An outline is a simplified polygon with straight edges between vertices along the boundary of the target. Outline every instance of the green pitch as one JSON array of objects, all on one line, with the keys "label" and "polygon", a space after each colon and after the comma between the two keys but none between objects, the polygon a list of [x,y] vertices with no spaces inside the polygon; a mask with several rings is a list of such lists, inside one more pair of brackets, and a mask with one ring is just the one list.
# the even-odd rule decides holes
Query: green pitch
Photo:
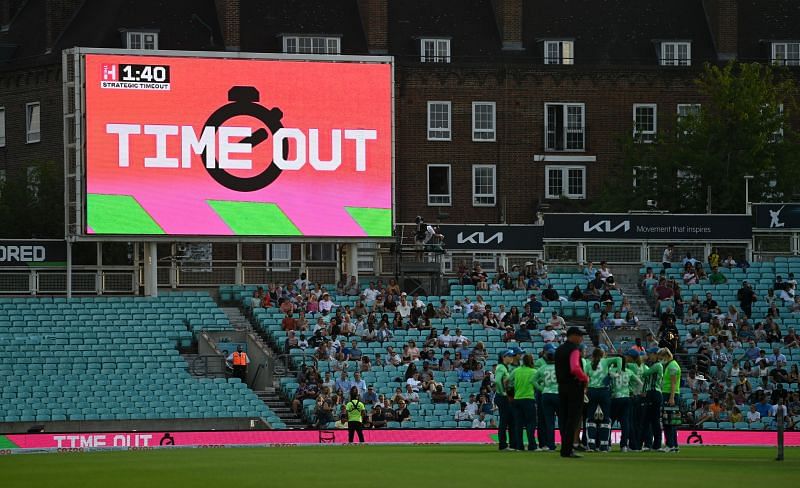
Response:
[{"label": "green pitch", "polygon": [[346,488],[388,486],[482,486],[491,488],[543,482],[564,488],[576,486],[590,488],[639,486],[710,487],[733,488],[745,486],[794,486],[800,478],[800,449],[787,449],[785,462],[774,462],[775,449],[765,448],[689,447],[678,453],[626,453],[588,454],[582,459],[561,459],[557,453],[499,452],[492,446],[333,446],[313,447],[210,449],[181,449],[123,452],[109,452],[0,456],[0,478],[3,487],[127,487],[146,488],[159,486],[178,487],[190,486],[251,487],[307,487]]}]

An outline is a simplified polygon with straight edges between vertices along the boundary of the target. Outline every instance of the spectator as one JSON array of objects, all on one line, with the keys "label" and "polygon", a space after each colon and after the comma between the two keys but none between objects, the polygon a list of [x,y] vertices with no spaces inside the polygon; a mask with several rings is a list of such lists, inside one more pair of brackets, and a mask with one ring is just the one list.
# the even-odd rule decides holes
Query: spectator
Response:
[{"label": "spectator", "polygon": [[471,421],[474,416],[467,411],[467,402],[461,402],[459,411],[456,412],[454,416],[454,420],[458,422],[467,421]]},{"label": "spectator", "polygon": [[671,265],[674,249],[674,245],[669,244],[665,249],[662,255],[662,264],[664,269],[670,268],[673,266]]},{"label": "spectator", "polygon": [[410,412],[404,400],[399,402],[397,410],[395,412],[395,420],[400,423],[413,420]]},{"label": "spectator", "polygon": [[542,296],[545,300],[550,301],[558,301],[560,297],[558,293],[554,288],[552,284],[549,284],[546,289],[542,292]]},{"label": "spectator", "polygon": [[486,412],[481,411],[476,418],[473,419],[472,424],[472,429],[478,429],[495,428],[494,418],[487,424],[486,419]]},{"label": "spectator", "polygon": [[459,394],[457,385],[451,385],[450,387],[450,391],[448,395],[448,403],[453,404],[460,404],[462,399],[460,393]]},{"label": "spectator", "polygon": [[749,410],[746,416],[747,421],[751,423],[758,422],[760,422],[761,418],[761,415],[757,408],[755,404],[751,404],[749,408]]},{"label": "spectator", "polygon": [[545,326],[544,330],[540,331],[540,335],[542,339],[546,344],[558,342],[557,341],[558,336],[556,331],[555,331],[551,322],[550,322]]},{"label": "spectator", "polygon": [[281,324],[283,331],[292,331],[297,330],[297,320],[293,318],[293,315],[291,311],[288,311],[285,316],[282,320]]},{"label": "spectator", "polygon": [[543,307],[542,303],[538,301],[536,294],[531,294],[529,299],[527,303],[530,305],[530,309],[531,313],[536,314],[541,312]]},{"label": "spectator", "polygon": [[420,399],[419,398],[419,394],[415,391],[413,389],[410,384],[406,384],[406,390],[403,394],[401,399],[403,400],[408,404],[415,403],[419,403]]},{"label": "spectator", "polygon": [[382,405],[380,404],[375,404],[372,409],[369,416],[369,423],[370,427],[375,428],[383,428],[387,426],[388,420]]},{"label": "spectator", "polygon": [[521,323],[519,329],[516,330],[514,334],[514,340],[517,342],[531,342],[532,340],[530,332],[527,327],[527,325],[523,323],[522,325]]},{"label": "spectator", "polygon": [[758,299],[747,281],[743,281],[742,286],[737,293],[737,299],[739,300],[741,308],[745,314],[747,318],[752,318],[752,304]]},{"label": "spectator", "polygon": [[453,363],[451,359],[451,355],[450,351],[444,351],[443,356],[439,361],[438,369],[441,371],[451,371],[453,368]]},{"label": "spectator", "polygon": [[442,385],[437,385],[435,389],[431,394],[431,399],[434,404],[439,403],[448,403],[448,396],[446,392],[444,392]]}]

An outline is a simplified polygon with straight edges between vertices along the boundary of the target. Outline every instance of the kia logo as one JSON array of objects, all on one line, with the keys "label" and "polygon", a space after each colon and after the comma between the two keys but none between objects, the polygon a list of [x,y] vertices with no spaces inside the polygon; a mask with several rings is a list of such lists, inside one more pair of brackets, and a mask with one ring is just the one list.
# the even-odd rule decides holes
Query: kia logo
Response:
[{"label": "kia logo", "polygon": [[583,222],[583,228],[584,232],[611,233],[620,231],[621,228],[623,232],[628,232],[630,229],[630,220],[625,220],[614,226],[610,220],[601,220],[594,224],[589,220]]},{"label": "kia logo", "polygon": [[457,234],[457,243],[462,244],[466,243],[478,245],[488,244],[494,241],[498,244],[503,243],[503,232],[498,232],[492,235],[487,238],[484,232],[474,232],[465,236],[462,231]]}]

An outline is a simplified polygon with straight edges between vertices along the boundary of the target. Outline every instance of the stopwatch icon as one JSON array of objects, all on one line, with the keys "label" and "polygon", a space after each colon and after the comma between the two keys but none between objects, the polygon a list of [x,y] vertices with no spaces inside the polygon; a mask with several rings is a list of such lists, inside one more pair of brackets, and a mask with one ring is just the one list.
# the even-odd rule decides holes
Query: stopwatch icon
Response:
[{"label": "stopwatch icon", "polygon": [[[239,116],[250,116],[260,121],[273,134],[283,127],[281,120],[283,115],[282,111],[278,107],[269,109],[259,104],[261,94],[254,86],[232,86],[228,93],[228,99],[230,103],[222,106],[212,113],[204,125],[208,127],[214,127],[216,131],[229,119]],[[207,164],[207,158],[216,156],[205,151],[202,155],[204,166],[212,178],[220,184],[225,187],[238,192],[250,192],[259,190],[266,187],[275,181],[281,173],[281,169],[276,166],[273,161],[269,162],[264,171],[257,175],[250,177],[239,177],[229,173],[224,169],[220,168],[218,163],[211,165]],[[265,128],[261,128],[253,132],[250,137],[242,139],[239,143],[249,143],[253,147],[265,141],[270,136]],[[284,158],[288,158],[289,152],[288,141],[284,140],[283,149]]]}]

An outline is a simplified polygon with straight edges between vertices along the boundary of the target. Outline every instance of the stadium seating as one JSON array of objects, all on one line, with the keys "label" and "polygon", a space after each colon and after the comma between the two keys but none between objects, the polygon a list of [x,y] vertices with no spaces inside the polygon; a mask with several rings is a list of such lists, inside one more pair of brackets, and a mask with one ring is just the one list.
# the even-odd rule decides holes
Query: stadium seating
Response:
[{"label": "stadium seating", "polygon": [[74,298],[0,298],[0,397],[4,406],[0,413],[0,422],[22,422],[263,417],[282,426],[263,403],[238,379],[196,379],[187,372],[187,365],[175,347],[191,345],[194,330],[229,330],[230,324],[222,311],[205,293],[181,292],[154,298],[110,297]]}]

